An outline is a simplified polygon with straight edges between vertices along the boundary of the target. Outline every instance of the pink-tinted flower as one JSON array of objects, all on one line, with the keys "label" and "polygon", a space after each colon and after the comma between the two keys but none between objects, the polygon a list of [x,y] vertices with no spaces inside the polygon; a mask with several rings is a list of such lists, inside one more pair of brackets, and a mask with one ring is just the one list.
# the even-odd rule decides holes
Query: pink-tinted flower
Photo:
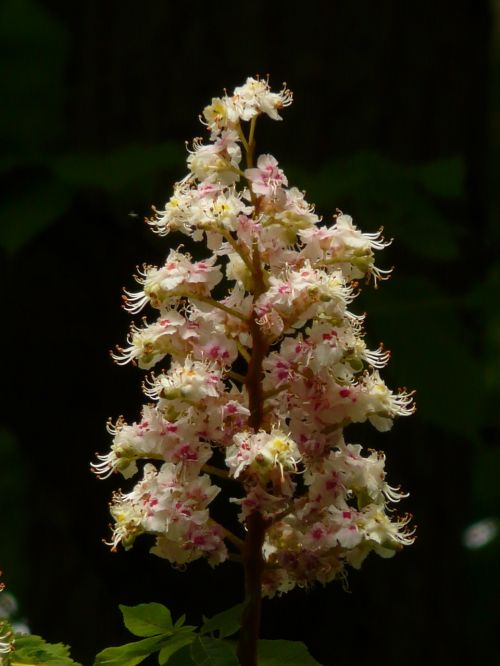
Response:
[{"label": "pink-tinted flower", "polygon": [[398,519],[389,507],[406,495],[386,481],[385,455],[344,441],[348,424],[368,422],[381,431],[388,430],[396,417],[412,414],[412,393],[391,391],[379,374],[391,356],[382,346],[369,350],[364,339],[365,316],[350,312],[361,278],[383,280],[390,272],[375,266],[375,254],[387,245],[379,232],[363,233],[349,216],[337,211],[333,224],[325,225],[302,191],[290,184],[274,155],[263,153],[254,165],[256,119],[261,116],[280,121],[280,111],[292,102],[290,90],[272,91],[267,80],[248,78],[245,83],[204,107],[202,121],[211,133],[208,142],[196,138],[187,158],[188,174],[177,183],[163,210],[155,210],[149,224],[161,237],[176,231],[207,247],[195,259],[180,248],[170,249],[163,266],[143,265],[136,279],[141,289],[125,293],[125,310],[136,315],[150,304],[154,319],[132,324],[125,348],[118,347],[111,357],[121,366],[130,362],[152,372],[142,385],[147,401],[138,420],[128,425],[122,417],[107,426],[113,439],[110,452],[99,456],[93,471],[103,479],[116,472],[136,482],[131,491],[115,493],[111,507],[114,524],[110,545],[130,548],[138,536],[149,533],[156,540],[151,552],[179,566],[203,557],[213,566],[228,558],[226,540],[237,548],[245,535],[233,536],[210,516],[210,505],[221,489],[210,478],[230,477],[234,504],[240,506],[238,518],[244,525],[256,511],[265,519],[263,593],[269,596],[345,576],[347,566],[358,567],[372,550],[385,558],[414,540],[407,516]]},{"label": "pink-tinted flower", "polygon": [[288,185],[288,181],[283,171],[279,169],[277,160],[271,155],[270,154],[260,155],[257,161],[257,168],[245,169],[245,176],[251,183],[252,190],[256,194],[272,197],[276,195],[277,189]]}]

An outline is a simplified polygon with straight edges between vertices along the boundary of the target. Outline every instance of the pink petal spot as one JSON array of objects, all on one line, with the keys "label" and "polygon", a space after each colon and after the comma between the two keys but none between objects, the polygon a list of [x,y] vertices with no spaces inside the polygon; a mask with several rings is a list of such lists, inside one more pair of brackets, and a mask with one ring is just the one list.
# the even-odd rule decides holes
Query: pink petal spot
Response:
[{"label": "pink petal spot", "polygon": [[192,461],[197,460],[197,456],[195,451],[192,450],[189,444],[184,444],[177,452],[177,457],[182,459],[185,460],[190,460]]},{"label": "pink petal spot", "polygon": [[336,479],[334,478],[330,479],[328,479],[325,484],[325,486],[326,490],[330,491],[335,489],[337,487],[338,483]]},{"label": "pink petal spot", "polygon": [[347,520],[350,519],[351,519],[351,512],[349,511],[343,511],[342,513],[342,517]]},{"label": "pink petal spot", "polygon": [[193,540],[193,544],[197,546],[202,546],[206,544],[206,540],[205,536],[201,535],[196,535]]},{"label": "pink petal spot", "polygon": [[351,392],[350,389],[344,388],[340,390],[339,394],[342,398],[346,398],[350,396]]}]

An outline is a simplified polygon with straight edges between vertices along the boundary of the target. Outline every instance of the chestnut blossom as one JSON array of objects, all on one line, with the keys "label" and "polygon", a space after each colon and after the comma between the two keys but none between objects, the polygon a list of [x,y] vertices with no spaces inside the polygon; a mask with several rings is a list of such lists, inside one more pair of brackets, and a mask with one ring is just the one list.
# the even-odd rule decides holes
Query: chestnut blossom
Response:
[{"label": "chestnut blossom", "polygon": [[241,149],[238,142],[238,134],[233,130],[225,130],[214,142],[207,145],[202,144],[200,140],[195,140],[194,147],[188,158],[187,162],[193,177],[206,183],[214,183],[226,185],[230,185],[240,180],[239,164],[241,160]]},{"label": "chestnut blossom", "polygon": [[300,460],[300,454],[296,443],[278,428],[273,428],[270,433],[260,432],[254,434],[247,431],[236,434],[233,440],[233,444],[226,449],[226,463],[232,476],[236,479],[244,471],[257,477],[261,481],[265,483],[278,473],[280,479],[283,479],[286,471],[297,471],[297,464]]},{"label": "chestnut blossom", "polygon": [[240,121],[249,121],[263,113],[275,120],[282,120],[278,112],[282,108],[290,105],[292,101],[292,93],[284,86],[280,93],[272,92],[267,81],[248,77],[244,85],[235,88],[233,96],[221,98],[213,98],[212,103],[203,110],[204,121],[212,133],[212,139],[216,138],[218,134],[226,128],[233,129],[239,126]]},{"label": "chestnut blossom", "polygon": [[271,155],[260,155],[257,161],[257,168],[246,169],[244,173],[245,177],[251,182],[252,191],[257,194],[268,196],[274,196],[279,188],[288,185],[288,181],[282,170],[278,168],[278,161]]},{"label": "chestnut blossom", "polygon": [[[212,557],[215,563],[224,558],[226,551],[221,528],[211,522],[207,506],[221,490],[216,486],[212,486],[208,475],[179,478],[176,465],[171,463],[164,463],[158,472],[152,464],[145,465],[143,479],[137,483],[132,492],[127,494],[116,494],[110,511],[116,523],[111,544],[115,547],[121,542],[125,548],[130,548],[138,535],[144,532],[157,535],[159,539],[154,552],[169,559],[177,564],[183,564],[203,556]],[[169,541],[172,545],[171,557],[166,545]]]},{"label": "chestnut blossom", "polygon": [[145,265],[136,279],[138,283],[143,285],[143,290],[131,293],[125,290],[125,308],[132,314],[139,313],[148,302],[153,307],[161,310],[169,307],[177,302],[182,297],[208,297],[212,288],[222,279],[222,274],[219,266],[214,266],[215,257],[193,263],[189,256],[176,251],[171,250],[164,265],[160,268]]},{"label": "chestnut blossom", "polygon": [[115,492],[110,509],[114,522],[110,546],[130,548],[138,536],[150,535],[156,540],[151,552],[179,566],[204,556],[212,566],[228,558],[228,547],[240,549],[245,530],[234,536],[213,518],[211,504],[220,491],[219,479],[232,480],[230,504],[239,506],[238,517],[244,528],[256,512],[265,520],[262,591],[271,597],[299,586],[345,578],[348,566],[358,568],[371,551],[387,558],[414,540],[407,515],[398,518],[391,507],[407,495],[386,480],[384,454],[345,441],[351,423],[369,423],[381,432],[390,429],[395,418],[414,412],[412,393],[391,390],[379,374],[391,357],[382,344],[370,350],[364,341],[364,317],[349,310],[359,291],[359,280],[379,282],[391,273],[375,265],[375,254],[388,245],[379,231],[361,232],[350,216],[337,211],[331,223],[322,220],[300,189],[291,185],[275,157],[263,152],[254,164],[256,122],[262,115],[280,121],[280,111],[292,102],[290,90],[272,91],[267,80],[249,78],[231,94],[213,98],[201,116],[211,135],[206,143],[196,138],[187,158],[188,174],[177,183],[163,210],[155,210],[148,224],[161,237],[176,231],[203,245],[195,260],[180,248],[170,250],[163,266],[143,265],[138,274],[139,291],[125,291],[125,309],[134,315],[151,306],[141,322],[132,324],[125,348],[117,347],[111,356],[120,365],[131,363],[151,372],[142,384],[146,400],[138,420],[128,424],[122,416],[107,425],[113,440],[109,453],[99,455],[93,471],[102,479],[117,473],[135,484],[129,492]]}]

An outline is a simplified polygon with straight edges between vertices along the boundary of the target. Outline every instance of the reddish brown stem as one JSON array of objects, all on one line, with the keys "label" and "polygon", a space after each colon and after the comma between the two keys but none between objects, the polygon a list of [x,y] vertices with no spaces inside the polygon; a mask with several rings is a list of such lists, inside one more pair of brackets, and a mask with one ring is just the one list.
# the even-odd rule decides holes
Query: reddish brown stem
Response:
[{"label": "reddish brown stem", "polygon": [[257,666],[257,646],[259,634],[261,613],[261,590],[264,561],[262,555],[262,548],[267,526],[267,522],[259,512],[253,512],[246,521],[247,531],[243,552],[243,563],[245,574],[245,606],[242,617],[242,624],[237,655],[241,666]]},{"label": "reddish brown stem", "polygon": [[[237,655],[242,666],[257,666],[257,645],[260,625],[262,576],[264,565],[262,550],[268,522],[259,512],[253,512],[246,520],[247,532],[243,549],[243,562],[245,578],[245,607],[242,618],[242,625]],[[253,311],[250,322],[250,330],[252,337],[252,353],[245,381],[248,394],[250,415],[248,421],[249,427],[258,432],[262,425],[264,399],[262,385],[262,368],[263,360],[268,350],[268,344],[257,321],[256,313]],[[253,242],[253,262],[254,302],[265,290],[261,262],[257,242]]]}]

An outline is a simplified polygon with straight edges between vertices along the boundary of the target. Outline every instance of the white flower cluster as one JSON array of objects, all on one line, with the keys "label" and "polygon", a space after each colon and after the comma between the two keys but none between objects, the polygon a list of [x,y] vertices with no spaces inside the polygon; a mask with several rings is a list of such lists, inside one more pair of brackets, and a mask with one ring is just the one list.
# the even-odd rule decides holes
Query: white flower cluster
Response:
[{"label": "white flower cluster", "polygon": [[[15,642],[14,633],[8,619],[0,613],[0,666],[4,663],[4,659],[8,659],[8,657],[2,657],[2,655],[8,655],[15,650]],[[4,590],[5,586],[3,583],[0,583],[0,593]]]},{"label": "white flower cluster", "polygon": [[[125,292],[125,308],[136,315],[148,304],[159,313],[155,322],[132,326],[126,349],[118,348],[113,357],[120,364],[131,362],[146,370],[163,361],[164,369],[146,379],[143,390],[148,399],[139,421],[129,426],[122,418],[108,427],[114,438],[110,453],[100,456],[93,469],[104,478],[117,471],[127,479],[138,473],[138,461],[145,460],[142,476],[130,493],[116,493],[111,508],[115,524],[111,545],[129,547],[140,533],[157,537],[152,552],[179,565],[204,556],[214,565],[228,557],[226,541],[238,549],[243,542],[210,517],[208,506],[220,490],[210,477],[231,478],[241,483],[239,518],[243,524],[257,511],[265,520],[263,592],[268,595],[344,575],[346,565],[358,567],[371,550],[386,557],[413,540],[407,517],[397,518],[386,507],[404,496],[385,482],[384,455],[372,452],[362,456],[361,446],[344,443],[343,429],[351,423],[368,421],[382,432],[390,428],[394,417],[413,413],[411,393],[390,391],[378,372],[390,359],[385,349],[368,350],[363,338],[363,318],[347,310],[357,293],[358,279],[384,280],[388,272],[375,267],[373,252],[387,246],[380,233],[361,233],[349,216],[337,211],[332,225],[323,224],[300,190],[291,186],[274,156],[265,153],[255,158],[255,127],[259,115],[280,119],[279,111],[290,104],[293,96],[286,88],[272,93],[267,81],[250,78],[230,95],[215,99],[203,110],[203,121],[211,133],[208,144],[196,139],[187,159],[189,174],[175,186],[172,198],[148,223],[161,236],[178,231],[196,241],[205,240],[210,255],[198,262],[179,250],[171,250],[163,266],[144,266],[137,277],[139,292]],[[227,292],[213,291],[224,280]]]}]

